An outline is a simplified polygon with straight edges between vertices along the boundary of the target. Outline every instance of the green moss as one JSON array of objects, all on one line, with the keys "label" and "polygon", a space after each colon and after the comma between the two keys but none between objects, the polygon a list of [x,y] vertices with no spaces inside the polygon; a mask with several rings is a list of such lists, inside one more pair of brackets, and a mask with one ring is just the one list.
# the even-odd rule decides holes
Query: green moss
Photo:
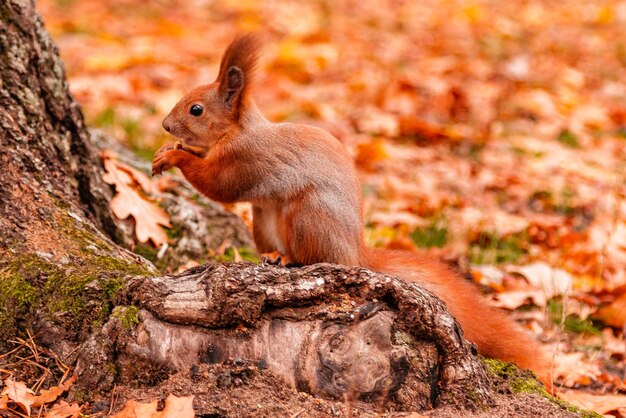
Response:
[{"label": "green moss", "polygon": [[183,232],[182,227],[181,225],[175,225],[170,229],[166,229],[167,236],[171,239],[174,240],[181,237]]},{"label": "green moss", "polygon": [[523,393],[526,394],[535,394],[543,397],[560,408],[579,415],[584,418],[602,418],[599,414],[581,409],[550,395],[541,383],[537,381],[531,372],[519,370],[515,365],[499,360],[483,358],[485,364],[490,375],[498,380],[503,380],[509,387],[512,393],[517,394]]},{"label": "green moss", "polygon": [[147,275],[151,273],[149,269],[146,266],[132,262],[126,261],[122,259],[110,256],[94,256],[87,260],[89,261],[93,261],[93,268],[96,272],[105,273],[113,273],[116,275]]},{"label": "green moss", "polygon": [[528,238],[526,232],[523,232],[501,236],[494,232],[481,232],[474,238],[470,240],[470,246],[468,256],[471,264],[491,264],[514,263],[519,262],[521,258],[527,254]]},{"label": "green moss", "polygon": [[426,226],[418,227],[412,232],[411,237],[414,243],[421,248],[431,248],[435,247],[440,248],[444,247],[448,241],[448,231],[445,219],[436,219]]},{"label": "green moss", "polygon": [[137,254],[154,263],[157,261],[158,250],[155,248],[149,245],[145,244],[139,244],[135,246],[134,252]]},{"label": "green moss", "polygon": [[570,148],[579,148],[580,144],[578,138],[570,131],[566,129],[561,132],[557,137],[558,141]]},{"label": "green moss", "polygon": [[0,306],[6,306],[8,300],[13,300],[18,307],[31,304],[36,299],[36,289],[21,276],[18,274],[7,272],[0,269],[0,278],[2,278],[2,285],[0,288]]},{"label": "green moss", "polygon": [[[239,247],[237,249],[241,257],[245,261],[249,261],[255,263],[260,263],[260,258],[256,251],[246,247]],[[224,255],[217,257],[217,261],[222,262],[230,262],[235,261],[235,252],[231,246],[224,253]]]},{"label": "green moss", "polygon": [[554,298],[548,301],[547,306],[547,311],[552,322],[563,327],[564,330],[571,333],[581,334],[586,333],[599,336],[602,335],[601,330],[595,326],[593,322],[589,319],[583,319],[575,314],[564,315],[563,310],[564,308],[561,300]]},{"label": "green moss", "polygon": [[123,287],[124,283],[123,279],[115,277],[117,278],[102,279],[100,282],[100,287],[105,298],[112,300],[117,292],[119,290]]},{"label": "green moss", "polygon": [[170,266],[171,257],[166,253],[162,258],[158,259],[158,250],[152,246],[148,244],[137,244],[134,250],[135,253],[143,257],[153,263],[153,264],[159,271],[164,272],[171,266],[174,271],[179,265]]},{"label": "green moss", "polygon": [[60,228],[62,233],[76,246],[78,255],[87,252],[95,254],[98,252],[107,253],[114,251],[114,248],[107,242],[103,239],[99,237],[97,232],[87,230],[91,226],[79,224],[79,221],[70,216],[68,211],[64,211],[64,215],[59,216],[55,218],[55,227]]},{"label": "green moss", "polygon": [[[69,263],[67,268],[62,264],[56,264],[35,254],[25,254],[17,257],[0,268],[0,335],[7,336],[16,334],[18,318],[26,318],[36,310],[48,314],[50,319],[64,321],[64,325],[76,331],[88,324],[105,319],[111,309],[115,294],[124,284],[123,277],[131,275],[146,275],[151,273],[147,267],[108,256],[98,256],[87,253],[80,260]],[[92,283],[96,284],[92,290],[101,293],[100,297],[85,296],[86,287]]]},{"label": "green moss", "polygon": [[11,332],[15,325],[15,313],[23,311],[28,312],[31,306],[37,299],[37,290],[20,272],[20,266],[13,263],[0,269],[0,335],[7,334]]},{"label": "green moss", "polygon": [[77,402],[80,404],[87,402],[89,399],[88,393],[84,390],[73,390],[72,393],[72,400],[73,402]]},{"label": "green moss", "polygon": [[532,374],[524,376],[521,370],[514,365],[500,360],[494,359],[482,358],[490,375],[499,377],[505,380],[510,385],[511,389],[514,393],[534,393],[542,395],[547,395],[547,391],[543,387],[532,375]]},{"label": "green moss", "polygon": [[88,223],[81,221],[80,215],[71,213],[67,204],[50,195],[57,209],[47,222],[49,227],[58,232],[55,245],[58,249],[55,256],[51,254],[25,253],[11,256],[7,262],[0,261],[0,340],[14,336],[19,330],[19,323],[29,323],[30,315],[36,311],[72,331],[78,333],[88,330],[88,328],[105,320],[111,312],[115,295],[124,284],[126,276],[149,275],[157,272],[151,265],[138,263],[131,259],[112,256],[118,250]]},{"label": "green moss", "polygon": [[139,323],[139,309],[134,306],[116,306],[112,312],[112,316],[120,321],[125,329],[131,329]]}]

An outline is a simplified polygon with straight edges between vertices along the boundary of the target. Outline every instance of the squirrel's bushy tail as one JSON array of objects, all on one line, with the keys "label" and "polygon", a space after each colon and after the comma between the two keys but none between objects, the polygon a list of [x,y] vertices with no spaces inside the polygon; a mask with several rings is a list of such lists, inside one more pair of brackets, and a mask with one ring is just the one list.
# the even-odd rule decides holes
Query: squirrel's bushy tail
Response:
[{"label": "squirrel's bushy tail", "polygon": [[540,344],[520,329],[516,323],[504,313],[494,308],[489,307],[476,287],[453,272],[448,266],[423,255],[407,251],[364,249],[364,260],[362,264],[372,270],[418,283],[435,294],[446,303],[449,310],[463,328],[465,338],[477,345],[480,354],[513,363],[522,368],[528,368],[535,372],[543,383],[549,386],[550,378],[548,362]]}]

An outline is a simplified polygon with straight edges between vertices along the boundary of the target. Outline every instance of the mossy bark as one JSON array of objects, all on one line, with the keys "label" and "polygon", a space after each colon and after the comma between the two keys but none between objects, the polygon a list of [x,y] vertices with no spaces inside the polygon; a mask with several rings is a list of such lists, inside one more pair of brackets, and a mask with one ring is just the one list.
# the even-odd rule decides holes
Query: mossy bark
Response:
[{"label": "mossy bark", "polygon": [[[26,328],[52,339],[55,335],[75,342],[100,319],[106,319],[115,289],[122,285],[124,275],[154,273],[154,268],[139,257],[114,244],[122,238],[107,206],[112,190],[101,179],[101,164],[90,143],[80,110],[70,95],[58,52],[35,11],[34,2],[29,0],[8,0],[0,3],[0,139],[0,280],[0,350],[8,339]],[[55,332],[42,333],[41,327]]]}]

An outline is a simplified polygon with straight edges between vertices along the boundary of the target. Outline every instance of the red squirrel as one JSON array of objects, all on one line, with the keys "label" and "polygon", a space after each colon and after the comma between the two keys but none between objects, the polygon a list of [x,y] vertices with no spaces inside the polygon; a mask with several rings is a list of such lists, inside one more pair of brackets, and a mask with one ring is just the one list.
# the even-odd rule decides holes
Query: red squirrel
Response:
[{"label": "red squirrel", "polygon": [[551,383],[546,361],[539,344],[517,328],[517,324],[503,313],[487,306],[475,286],[453,273],[446,265],[410,251],[395,251],[366,248],[363,238],[360,187],[353,161],[341,143],[325,130],[307,125],[271,122],[265,118],[250,96],[254,73],[260,49],[260,39],[253,33],[236,38],[223,54],[217,78],[213,83],[193,89],[178,102],[163,122],[164,129],[182,142],[164,145],[153,157],[153,176],[173,167],[178,167],[193,186],[209,198],[226,203],[245,201],[253,204],[253,237],[260,253],[279,252],[282,256],[282,263],[309,264],[324,262],[353,266],[360,266],[418,283],[440,297],[461,325],[468,340],[476,344],[481,355],[508,361],[536,372],[544,383]]}]

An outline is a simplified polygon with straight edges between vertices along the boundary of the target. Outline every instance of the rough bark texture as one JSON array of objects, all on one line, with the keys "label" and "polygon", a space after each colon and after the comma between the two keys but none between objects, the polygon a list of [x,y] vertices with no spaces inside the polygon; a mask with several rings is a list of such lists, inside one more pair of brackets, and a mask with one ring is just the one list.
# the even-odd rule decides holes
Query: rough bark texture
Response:
[{"label": "rough bark texture", "polygon": [[[111,354],[120,362],[130,364],[149,358],[151,369],[163,367],[169,370],[186,370],[202,362],[217,363],[232,359],[261,362],[292,387],[326,398],[341,399],[345,397],[382,404],[387,408],[407,411],[428,409],[437,404],[457,404],[476,407],[489,403],[491,393],[488,379],[484,368],[441,301],[417,286],[364,270],[322,265],[293,269],[247,263],[200,266],[177,276],[132,279],[121,293],[119,303],[136,304],[148,311],[141,311],[142,325],[126,335],[107,335],[117,345]],[[90,386],[96,382],[92,376],[86,375],[79,379]],[[230,332],[238,326],[245,326],[246,331]],[[94,354],[88,353],[85,359],[90,362]],[[79,366],[79,374],[86,368]]]},{"label": "rough bark texture", "polygon": [[34,2],[27,0],[8,0],[0,3],[0,73],[2,77],[0,88],[0,125],[2,129],[0,140],[0,162],[3,174],[0,178],[0,226],[4,232],[0,238],[0,248],[16,248],[16,242],[30,248],[25,230],[42,227],[49,229],[50,213],[42,208],[41,203],[63,203],[94,221],[109,234],[117,235],[108,207],[102,204],[110,195],[110,188],[102,182],[99,162],[91,150],[81,112],[69,93],[62,63],[56,49],[34,9]]},{"label": "rough bark texture", "polygon": [[[97,389],[106,393],[115,385],[134,388],[118,393],[122,400],[147,392],[162,397],[172,390],[181,395],[195,394],[195,411],[202,416],[287,416],[305,412],[310,417],[344,415],[349,410],[357,416],[372,416],[375,412],[391,416],[402,412],[431,410],[432,416],[537,416],[577,416],[536,395],[523,395],[524,400],[505,401],[494,390],[483,363],[441,301],[418,285],[363,269],[323,264],[292,269],[249,263],[231,263],[196,267],[176,276],[132,278],[118,294],[118,311],[106,325],[85,344],[77,365],[78,388]],[[325,400],[314,403],[296,390]],[[110,372],[114,363],[117,373]]]},{"label": "rough bark texture", "polygon": [[89,328],[94,320],[106,319],[113,291],[121,285],[121,277],[128,274],[146,274],[157,270],[139,257],[115,245],[112,239],[122,239],[107,206],[112,190],[101,180],[101,165],[91,146],[80,110],[69,94],[62,64],[56,49],[34,9],[34,2],[27,0],[8,0],[0,3],[0,184],[0,314],[0,348],[6,348],[6,341],[23,327],[31,328],[34,332],[58,330],[64,340],[78,341],[80,333]]}]

